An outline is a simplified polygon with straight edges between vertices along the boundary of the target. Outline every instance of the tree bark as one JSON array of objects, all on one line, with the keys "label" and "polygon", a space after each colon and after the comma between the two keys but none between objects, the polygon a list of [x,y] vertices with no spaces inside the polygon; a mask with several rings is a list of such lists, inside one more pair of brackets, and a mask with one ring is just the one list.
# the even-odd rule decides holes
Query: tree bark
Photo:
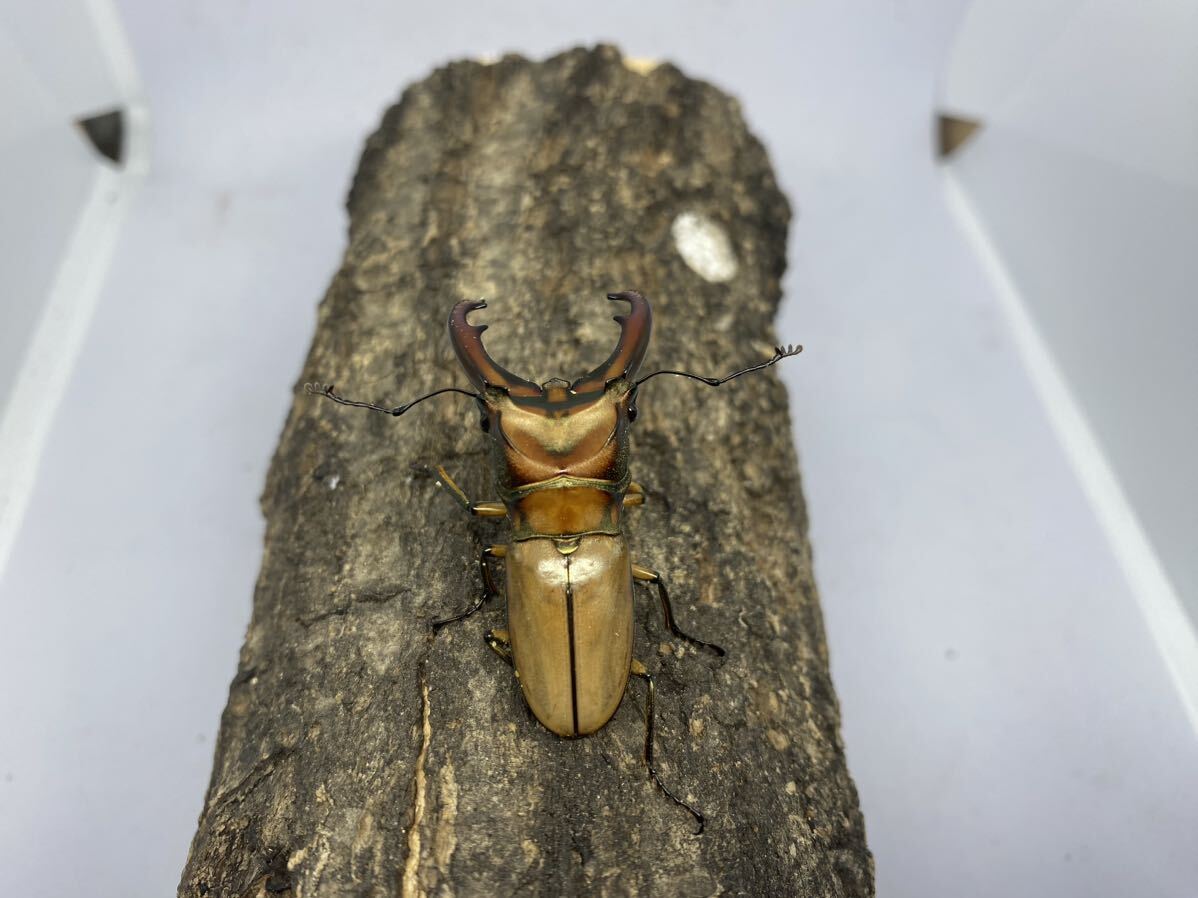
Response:
[{"label": "tree bark", "polygon": [[[644,689],[635,679],[613,721],[593,736],[568,741],[550,734],[526,710],[511,669],[483,645],[484,630],[504,626],[503,601],[433,635],[428,622],[468,606],[481,587],[476,563],[481,547],[503,541],[503,523],[467,519],[427,472],[443,463],[473,499],[492,499],[487,448],[473,403],[453,394],[428,401],[398,420],[298,392],[264,490],[267,540],[250,626],[222,722],[211,781],[179,895],[412,896],[595,895],[870,895],[872,863],[840,738],[784,388],[771,371],[713,388],[665,376],[643,386],[633,435],[632,476],[647,487],[649,502],[626,515],[634,559],[664,573],[681,626],[728,649],[721,660],[668,638],[655,595],[639,586],[634,653],[657,678],[657,754],[661,778],[706,813],[707,831],[695,837],[692,818],[653,787],[642,761]],[[408,89],[368,141],[349,198],[349,248],[323,302],[303,381],[334,381],[346,395],[397,404],[443,386],[467,386],[445,335],[448,309],[460,298],[489,298],[488,349],[504,366],[531,380],[580,376],[606,357],[617,339],[606,292],[638,288],[652,301],[657,332],[642,371],[673,367],[718,375],[770,356],[790,212],[761,145],[747,130],[734,99],[670,66],[634,67],[609,46],[568,52],[546,61],[455,62]]]}]

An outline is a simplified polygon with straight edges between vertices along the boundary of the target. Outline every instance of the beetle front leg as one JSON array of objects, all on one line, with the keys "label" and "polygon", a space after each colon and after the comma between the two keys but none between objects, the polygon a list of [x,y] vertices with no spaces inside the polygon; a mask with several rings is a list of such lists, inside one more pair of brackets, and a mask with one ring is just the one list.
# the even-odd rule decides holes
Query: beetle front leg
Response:
[{"label": "beetle front leg", "polygon": [[641,662],[632,659],[630,674],[643,680],[647,683],[646,724],[643,758],[648,769],[651,779],[666,796],[693,815],[699,825],[695,835],[700,835],[704,831],[705,821],[704,817],[699,811],[682,799],[673,794],[662,782],[658,776],[654,763],[654,752],[653,748],[655,724],[654,704],[655,694],[655,685],[652,677]]},{"label": "beetle front leg", "polygon": [[450,476],[443,466],[437,466],[439,478],[436,482],[439,487],[447,490],[457,503],[472,515],[480,517],[506,517],[508,509],[500,502],[475,502],[469,499],[464,492]]},{"label": "beetle front leg", "polygon": [[632,574],[635,579],[650,585],[656,585],[661,603],[665,624],[670,633],[698,647],[707,649],[718,656],[724,656],[726,651],[719,646],[703,641],[691,636],[680,629],[675,623],[669,596],[663,579],[659,573],[649,568],[636,564],[632,564]]},{"label": "beetle front leg", "polygon": [[502,558],[506,556],[507,547],[502,545],[496,545],[485,548],[480,555],[479,564],[480,571],[483,582],[483,590],[474,602],[466,611],[450,617],[432,622],[433,630],[438,630],[448,624],[462,620],[477,612],[488,600],[499,593],[489,563],[490,559]]}]

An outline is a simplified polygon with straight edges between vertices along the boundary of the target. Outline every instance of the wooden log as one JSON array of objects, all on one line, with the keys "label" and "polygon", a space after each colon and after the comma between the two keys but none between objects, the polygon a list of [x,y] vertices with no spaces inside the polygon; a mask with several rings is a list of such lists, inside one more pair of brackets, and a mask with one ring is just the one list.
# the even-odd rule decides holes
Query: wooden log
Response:
[{"label": "wooden log", "polygon": [[[644,385],[633,435],[633,477],[647,486],[649,502],[627,514],[634,559],[664,572],[683,627],[728,649],[721,660],[669,639],[653,592],[639,588],[634,652],[657,678],[657,751],[661,778],[706,813],[707,831],[695,837],[691,818],[653,787],[642,761],[644,686],[634,680],[612,722],[593,736],[566,741],[549,733],[528,713],[510,669],[483,644],[483,631],[505,624],[501,599],[461,624],[432,633],[428,622],[468,605],[480,588],[477,560],[481,547],[503,540],[503,523],[467,519],[428,473],[443,463],[474,499],[492,498],[487,447],[472,401],[452,395],[428,401],[398,420],[298,392],[262,496],[268,527],[252,619],[221,726],[211,784],[179,889],[184,896],[870,895],[873,866],[839,734],[784,387],[769,371],[718,388],[666,376]],[[770,356],[790,212],[760,143],[747,130],[734,99],[670,66],[633,66],[604,45],[536,63],[512,56],[495,63],[455,62],[409,88],[368,141],[349,198],[349,247],[320,309],[319,324],[301,381],[334,381],[342,392],[396,404],[442,386],[467,386],[446,337],[447,310],[459,299],[487,297],[488,350],[506,367],[532,380],[579,376],[607,357],[617,337],[606,292],[639,288],[654,303],[655,335],[643,372],[666,366],[717,375]]]}]

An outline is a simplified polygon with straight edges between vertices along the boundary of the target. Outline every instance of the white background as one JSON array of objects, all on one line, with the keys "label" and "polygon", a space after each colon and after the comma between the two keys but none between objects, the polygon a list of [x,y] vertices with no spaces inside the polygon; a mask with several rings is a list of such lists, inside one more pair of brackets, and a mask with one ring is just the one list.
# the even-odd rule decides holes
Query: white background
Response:
[{"label": "white background", "polygon": [[882,896],[1193,896],[1198,882],[1198,746],[1142,614],[1041,404],[992,283],[951,213],[932,149],[932,117],[964,2],[594,4],[146,3],[119,4],[152,119],[149,173],[130,206],[84,342],[40,459],[40,469],[0,589],[0,894],[160,896],[174,891],[208,779],[216,729],[248,615],[263,533],[256,499],[314,324],[314,310],[344,248],[344,196],[363,140],[404,85],[447,59],[518,50],[537,57],[579,42],[616,41],[629,56],[666,58],[738,95],[797,209],[779,338],[804,343],[808,351],[786,367],[849,764],[859,786]]}]

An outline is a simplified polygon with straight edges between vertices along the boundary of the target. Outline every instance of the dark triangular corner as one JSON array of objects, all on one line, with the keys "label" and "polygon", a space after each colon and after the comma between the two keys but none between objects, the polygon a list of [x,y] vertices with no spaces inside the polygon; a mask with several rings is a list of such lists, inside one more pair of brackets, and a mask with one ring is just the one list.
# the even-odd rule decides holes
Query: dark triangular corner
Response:
[{"label": "dark triangular corner", "polygon": [[938,154],[940,159],[946,159],[954,154],[982,128],[982,122],[980,121],[944,113],[940,113],[937,118]]},{"label": "dark triangular corner", "polygon": [[124,136],[124,111],[120,108],[114,109],[76,120],[76,124],[86,136],[96,151],[104,157],[119,165],[122,161]]}]

